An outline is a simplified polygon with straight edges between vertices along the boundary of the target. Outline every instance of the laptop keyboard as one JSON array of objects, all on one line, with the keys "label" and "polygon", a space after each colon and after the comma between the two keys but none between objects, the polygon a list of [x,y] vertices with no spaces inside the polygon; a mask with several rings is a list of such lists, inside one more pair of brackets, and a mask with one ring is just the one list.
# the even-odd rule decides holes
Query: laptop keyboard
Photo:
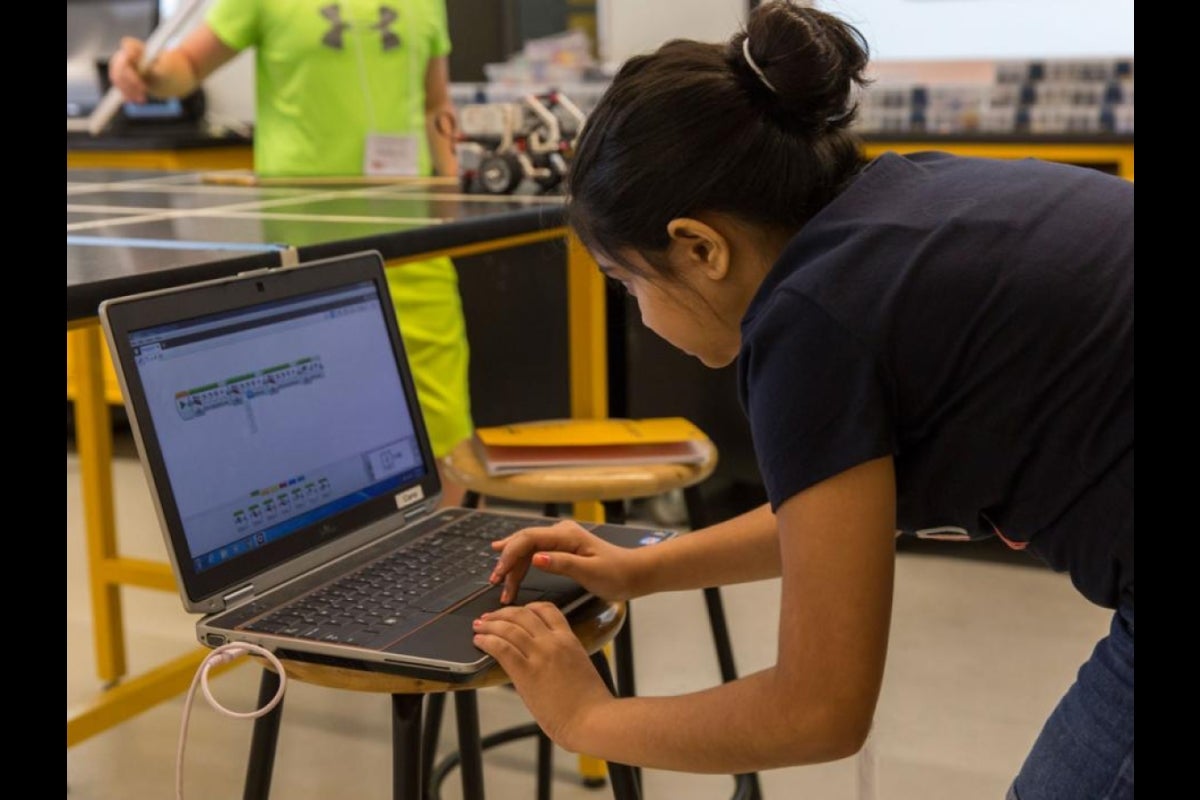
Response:
[{"label": "laptop keyboard", "polygon": [[464,517],[327,585],[321,587],[244,626],[247,630],[325,642],[382,648],[429,620],[429,614],[443,611],[485,588],[497,556],[489,544],[540,520],[499,515]]}]

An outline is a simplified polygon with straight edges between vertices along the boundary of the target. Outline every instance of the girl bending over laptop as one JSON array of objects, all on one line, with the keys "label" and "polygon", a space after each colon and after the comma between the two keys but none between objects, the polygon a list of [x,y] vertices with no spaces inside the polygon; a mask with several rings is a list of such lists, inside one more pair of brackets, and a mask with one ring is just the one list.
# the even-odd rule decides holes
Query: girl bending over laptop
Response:
[{"label": "girl bending over laptop", "polygon": [[679,771],[736,773],[840,759],[860,749],[872,723],[888,648],[896,533],[973,539],[997,536],[1066,573],[1086,600],[1113,610],[1111,626],[1049,719],[1011,786],[1013,799],[1133,797],[1133,395],[1133,185],[1097,171],[1030,160],[998,161],[931,153],[864,160],[851,126],[868,56],[859,32],[829,14],[788,2],[768,2],[725,46],[678,40],[626,62],[588,121],[570,175],[571,223],[604,271],[635,295],[646,326],[714,369],[735,361],[769,505],[655,547],[627,551],[604,543],[572,523],[526,530],[495,544],[500,556],[492,578],[511,596],[530,567],[573,577],[597,595],[612,599],[782,577],[776,665],[713,689],[677,697],[614,698],[605,688],[558,610],[543,604],[506,608],[475,621],[476,645],[502,663],[538,722],[560,746],[626,764]]}]

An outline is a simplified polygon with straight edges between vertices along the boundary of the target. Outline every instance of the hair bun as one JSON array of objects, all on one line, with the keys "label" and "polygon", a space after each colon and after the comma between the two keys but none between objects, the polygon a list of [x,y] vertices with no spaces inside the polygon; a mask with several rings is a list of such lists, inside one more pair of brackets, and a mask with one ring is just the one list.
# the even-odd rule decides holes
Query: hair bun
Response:
[{"label": "hair bun", "polygon": [[757,7],[750,15],[745,32],[737,34],[730,40],[727,56],[752,93],[761,99],[768,113],[781,126],[803,134],[819,133],[830,127],[845,128],[853,121],[857,107],[854,95],[855,87],[866,83],[864,72],[868,62],[868,47],[861,33],[853,26],[832,15],[789,0],[772,0]]}]

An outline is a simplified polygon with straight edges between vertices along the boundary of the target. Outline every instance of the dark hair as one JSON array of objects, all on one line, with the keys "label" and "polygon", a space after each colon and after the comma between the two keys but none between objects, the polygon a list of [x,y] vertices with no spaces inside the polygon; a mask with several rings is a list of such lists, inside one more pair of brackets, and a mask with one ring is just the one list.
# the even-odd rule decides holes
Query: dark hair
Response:
[{"label": "dark hair", "polygon": [[[860,142],[848,129],[855,116],[854,86],[866,84],[867,45],[858,30],[832,15],[788,1],[767,2],[752,11],[746,27],[723,45],[680,40],[665,43],[655,53],[633,57],[624,64],[586,122],[568,176],[570,224],[586,247],[622,264],[619,252],[632,247],[667,274],[654,257],[668,246],[667,222],[703,211],[723,211],[747,222],[795,231],[833,198],[862,162]],[[749,36],[749,62],[742,45]]]}]

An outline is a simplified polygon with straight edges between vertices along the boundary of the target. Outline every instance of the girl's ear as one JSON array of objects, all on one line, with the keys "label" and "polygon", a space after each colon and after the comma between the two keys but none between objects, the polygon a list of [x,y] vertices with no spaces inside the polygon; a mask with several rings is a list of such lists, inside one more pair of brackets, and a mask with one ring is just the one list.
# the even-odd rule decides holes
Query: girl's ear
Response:
[{"label": "girl's ear", "polygon": [[722,280],[728,275],[730,266],[730,247],[727,238],[715,228],[699,220],[692,218],[677,218],[670,221],[667,226],[667,231],[670,238],[669,253],[672,262],[689,271],[695,270],[711,280]]}]

